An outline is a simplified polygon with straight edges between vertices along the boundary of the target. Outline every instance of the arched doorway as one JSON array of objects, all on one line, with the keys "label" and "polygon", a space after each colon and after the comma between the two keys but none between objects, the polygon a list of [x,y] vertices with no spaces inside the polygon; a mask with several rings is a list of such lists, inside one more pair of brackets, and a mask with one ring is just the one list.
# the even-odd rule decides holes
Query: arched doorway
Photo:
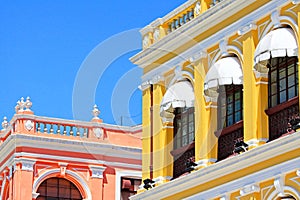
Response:
[{"label": "arched doorway", "polygon": [[37,191],[37,193],[39,193],[37,200],[81,200],[83,199],[81,194],[77,187],[71,182],[68,179],[54,177],[52,178],[47,179],[41,183]]}]

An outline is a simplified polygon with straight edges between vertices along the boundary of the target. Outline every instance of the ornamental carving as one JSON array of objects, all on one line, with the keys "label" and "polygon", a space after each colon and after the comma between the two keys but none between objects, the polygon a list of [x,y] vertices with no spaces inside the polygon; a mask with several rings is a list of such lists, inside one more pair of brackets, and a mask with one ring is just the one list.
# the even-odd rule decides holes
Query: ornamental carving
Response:
[{"label": "ornamental carving", "polygon": [[30,120],[27,120],[25,123],[25,127],[28,131],[32,130],[32,129],[34,126],[34,122]]}]

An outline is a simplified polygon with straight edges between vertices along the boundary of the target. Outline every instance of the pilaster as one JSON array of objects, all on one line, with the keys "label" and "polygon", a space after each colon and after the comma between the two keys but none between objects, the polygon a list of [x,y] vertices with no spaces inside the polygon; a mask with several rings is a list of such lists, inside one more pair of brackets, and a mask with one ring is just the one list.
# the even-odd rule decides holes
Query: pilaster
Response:
[{"label": "pilaster", "polygon": [[164,159],[165,144],[167,143],[166,139],[166,135],[164,134],[162,121],[160,115],[160,105],[165,92],[165,87],[163,83],[161,78],[154,77],[152,82],[153,84],[153,122],[152,120],[153,126],[153,174],[153,178],[156,178],[164,175],[163,171],[164,171]]},{"label": "pilaster", "polygon": [[254,54],[255,48],[258,42],[257,35],[256,26],[252,24],[248,24],[247,26],[241,28],[238,32],[242,36],[243,42],[243,75],[244,81],[243,88],[244,94],[243,92],[244,99],[243,97],[244,112],[243,116],[244,124],[244,139],[249,145],[250,149],[262,144],[267,140],[268,136],[268,118],[264,111],[267,109],[268,103],[267,85],[262,81],[256,80],[255,74],[253,73],[254,61]]},{"label": "pilaster", "polygon": [[97,199],[102,200],[103,194],[103,174],[106,168],[107,167],[99,166],[89,166],[91,172],[90,181],[89,179],[89,184],[93,199]]},{"label": "pilaster", "polygon": [[143,180],[149,178],[150,178],[151,158],[151,151],[150,153],[151,147],[151,119],[151,93],[152,93],[150,84],[148,81],[139,86],[142,91],[142,125],[143,123],[142,132],[142,178]]},{"label": "pilaster", "polygon": [[217,125],[216,120],[216,109],[215,104],[211,102],[207,104],[204,95],[204,82],[207,70],[208,60],[207,56],[205,52],[201,52],[199,55],[190,59],[195,67],[194,66],[195,85],[194,83],[195,103],[195,160],[200,168],[204,167],[210,164],[212,160],[214,160],[218,157],[215,154],[217,147],[212,143],[217,143],[217,139],[214,134]]}]

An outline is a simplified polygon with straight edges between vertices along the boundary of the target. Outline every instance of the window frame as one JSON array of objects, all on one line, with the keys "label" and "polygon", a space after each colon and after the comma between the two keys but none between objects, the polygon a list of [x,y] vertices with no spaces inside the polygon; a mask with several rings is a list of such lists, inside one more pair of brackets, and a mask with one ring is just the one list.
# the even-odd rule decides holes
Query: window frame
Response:
[{"label": "window frame", "polygon": [[[286,102],[294,97],[298,96],[299,92],[298,86],[299,82],[298,77],[298,59],[296,56],[292,57],[290,57],[284,56],[286,57],[271,58],[269,63],[268,66],[269,71],[268,74],[268,108],[272,108],[285,102]],[[292,85],[289,86],[289,77],[293,77],[294,80]],[[294,94],[293,96],[289,96],[289,91],[294,88]],[[281,82],[284,82],[286,88],[282,89],[281,90]],[[281,94],[285,94],[285,98],[283,101],[281,98]],[[284,76],[280,78],[280,73],[281,73],[284,72]],[[293,73],[289,74],[289,69],[292,68],[291,72]]]},{"label": "window frame", "polygon": [[[241,85],[232,84],[230,85],[225,85],[219,88],[218,93],[219,91],[218,100],[218,128],[219,130],[233,125],[238,122],[242,120],[243,120],[243,87],[242,83]],[[238,100],[240,101],[239,108],[237,108],[236,104]],[[233,100],[229,101],[229,96],[231,96],[232,94],[232,99]],[[229,112],[229,109],[231,105],[232,110],[233,111]],[[237,118],[237,113],[240,113],[238,120]],[[236,95],[239,94],[239,98],[237,100]],[[232,116],[232,120],[228,120],[231,118]]]},{"label": "window frame", "polygon": [[[175,117],[174,118],[174,136],[173,134],[174,142],[174,147],[173,149],[175,150],[188,145],[194,142],[195,138],[195,118],[194,107],[189,107],[191,108],[176,108],[174,112]],[[186,134],[184,134],[184,130],[183,128],[186,124]],[[178,120],[180,120],[180,127],[178,125]],[[186,119],[186,123],[185,125],[183,121],[185,119]],[[192,124],[192,128],[193,127],[191,130],[190,124]],[[185,140],[184,138],[186,137],[186,142],[183,141]],[[190,118],[192,114],[192,119],[190,119]]]}]

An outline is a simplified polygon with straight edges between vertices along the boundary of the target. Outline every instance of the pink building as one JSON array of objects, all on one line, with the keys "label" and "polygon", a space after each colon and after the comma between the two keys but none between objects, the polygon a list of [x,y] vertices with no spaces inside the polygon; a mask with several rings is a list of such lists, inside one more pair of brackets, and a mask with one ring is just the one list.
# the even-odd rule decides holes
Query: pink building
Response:
[{"label": "pink building", "polygon": [[90,122],[78,121],[44,117],[37,116],[30,110],[32,103],[28,97],[27,100],[21,99],[16,106],[16,113],[9,123],[5,117],[0,134],[1,143],[0,146],[0,200],[61,200],[113,200],[128,199],[128,197],[136,193],[141,182],[141,126],[128,127],[112,125],[103,123],[98,117],[100,113],[96,105],[92,112],[94,117]]}]

